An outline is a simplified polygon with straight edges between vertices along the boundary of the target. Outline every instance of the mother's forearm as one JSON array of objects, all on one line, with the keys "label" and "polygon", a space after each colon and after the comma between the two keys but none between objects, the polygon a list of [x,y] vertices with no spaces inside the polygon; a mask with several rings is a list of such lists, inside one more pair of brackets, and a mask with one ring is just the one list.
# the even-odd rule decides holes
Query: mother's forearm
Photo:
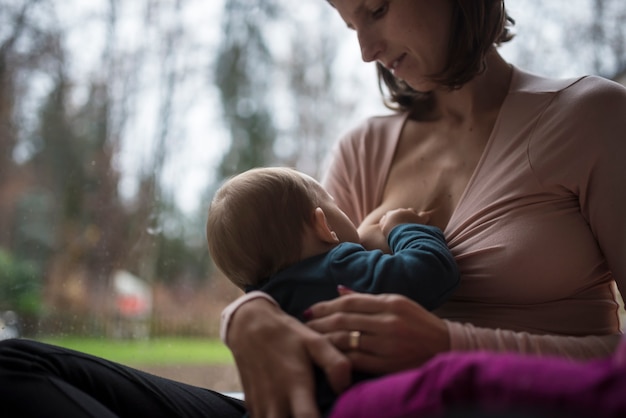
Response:
[{"label": "mother's forearm", "polygon": [[598,336],[594,335],[586,336],[540,335],[533,334],[526,332],[518,332],[501,329],[493,329],[476,327],[468,323],[462,324],[457,322],[445,321],[448,327],[452,351],[469,351],[484,350],[502,352],[512,352],[545,356],[558,356],[578,360],[585,360],[605,357],[613,353],[621,338],[619,334]]}]

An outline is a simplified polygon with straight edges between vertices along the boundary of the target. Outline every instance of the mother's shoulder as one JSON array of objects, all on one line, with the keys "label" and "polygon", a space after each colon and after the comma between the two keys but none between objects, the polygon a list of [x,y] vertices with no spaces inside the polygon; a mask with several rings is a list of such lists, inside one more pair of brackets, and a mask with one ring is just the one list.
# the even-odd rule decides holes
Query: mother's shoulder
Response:
[{"label": "mother's shoulder", "polygon": [[585,75],[568,78],[553,78],[542,76],[513,67],[513,79],[510,87],[511,92],[544,93],[556,93],[565,90],[575,90],[579,91],[583,94],[590,93],[597,93],[605,91],[611,91],[624,94],[626,92],[626,88],[620,84],[611,80],[599,76],[591,75]]},{"label": "mother's shoulder", "polygon": [[541,76],[534,73],[522,70],[516,67],[513,67],[513,76],[510,89],[511,92],[534,93],[554,93],[567,88],[575,84],[586,77],[583,76],[559,79]]}]

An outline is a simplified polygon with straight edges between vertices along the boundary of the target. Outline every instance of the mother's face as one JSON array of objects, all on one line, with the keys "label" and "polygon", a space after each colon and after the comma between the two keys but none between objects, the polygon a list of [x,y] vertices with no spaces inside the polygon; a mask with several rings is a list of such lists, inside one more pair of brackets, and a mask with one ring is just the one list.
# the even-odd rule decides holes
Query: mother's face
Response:
[{"label": "mother's face", "polygon": [[387,68],[397,77],[403,80],[416,90],[424,92],[433,90],[437,87],[428,77],[438,73],[445,68],[451,31],[453,0],[331,0],[332,4],[349,27],[356,31],[361,50],[362,58],[365,62],[378,61]]}]

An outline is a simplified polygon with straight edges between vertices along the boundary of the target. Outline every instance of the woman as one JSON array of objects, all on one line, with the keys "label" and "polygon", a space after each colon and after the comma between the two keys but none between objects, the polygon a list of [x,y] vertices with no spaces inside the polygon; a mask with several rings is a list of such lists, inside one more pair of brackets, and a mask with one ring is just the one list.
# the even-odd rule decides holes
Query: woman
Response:
[{"label": "woman", "polygon": [[[374,227],[385,210],[401,206],[430,211],[432,223],[443,228],[463,274],[459,292],[434,315],[400,295],[364,295],[343,291],[342,298],[314,305],[303,314],[310,319],[306,325],[283,313],[264,293],[248,293],[224,310],[221,333],[235,356],[245,393],[247,411],[254,417],[319,417],[313,394],[312,361],[321,367],[338,393],[348,388],[352,368],[376,374],[437,368],[443,353],[481,350],[550,355],[582,360],[607,357],[619,343],[619,324],[612,283],[626,289],[626,226],[621,217],[626,211],[626,190],[620,183],[626,176],[622,157],[626,151],[626,92],[622,87],[598,78],[556,82],[525,74],[505,63],[492,45],[507,39],[505,6],[498,0],[333,0],[332,5],[358,37],[364,61],[376,61],[385,66],[393,96],[403,112],[391,117],[372,119],[341,142],[326,182],[344,211],[357,221],[366,243],[381,240]],[[43,410],[73,411],[62,416],[237,416],[245,411],[243,405],[207,390],[173,382],[81,354],[36,343],[11,340],[0,344],[0,402],[20,410],[20,416],[35,416]],[[345,400],[354,399],[355,387],[339,398],[344,413]],[[28,402],[36,392],[37,402]]]},{"label": "woman", "polygon": [[[400,296],[349,295],[313,306],[307,312],[309,329],[287,319],[263,297],[241,300],[225,313],[236,312],[227,323],[227,342],[236,357],[249,406],[254,416],[315,416],[311,398],[307,359],[311,359],[327,371],[337,390],[345,389],[348,365],[372,373],[389,373],[417,367],[440,353],[464,350],[483,350],[558,356],[582,360],[608,356],[619,341],[619,323],[612,282],[626,289],[626,221],[626,190],[621,184],[626,168],[620,161],[626,153],[626,91],[619,85],[594,77],[556,82],[527,74],[507,64],[492,45],[509,39],[505,24],[506,15],[502,1],[483,2],[400,0],[386,1],[336,0],[332,3],[348,27],[356,31],[364,61],[376,61],[386,69],[385,79],[402,114],[368,120],[340,142],[325,183],[343,210],[357,223],[366,244],[380,239],[375,226],[383,212],[394,207],[408,207],[431,212],[432,223],[443,228],[462,271],[461,289],[434,315]],[[350,347],[352,330],[362,333],[357,347]],[[271,350],[262,350],[250,342],[272,341]]]}]

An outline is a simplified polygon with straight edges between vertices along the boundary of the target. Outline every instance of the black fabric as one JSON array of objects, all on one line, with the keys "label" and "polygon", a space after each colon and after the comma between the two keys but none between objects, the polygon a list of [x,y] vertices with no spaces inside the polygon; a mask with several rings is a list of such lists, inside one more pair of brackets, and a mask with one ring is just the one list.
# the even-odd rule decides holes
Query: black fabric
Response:
[{"label": "black fabric", "polygon": [[125,366],[79,352],[25,339],[0,340],[0,410],[3,417],[33,418],[38,417],[96,417],[100,418],[129,417],[171,418],[176,417],[200,417],[241,418],[246,412],[243,401],[228,397],[216,392],[156,376]]}]

